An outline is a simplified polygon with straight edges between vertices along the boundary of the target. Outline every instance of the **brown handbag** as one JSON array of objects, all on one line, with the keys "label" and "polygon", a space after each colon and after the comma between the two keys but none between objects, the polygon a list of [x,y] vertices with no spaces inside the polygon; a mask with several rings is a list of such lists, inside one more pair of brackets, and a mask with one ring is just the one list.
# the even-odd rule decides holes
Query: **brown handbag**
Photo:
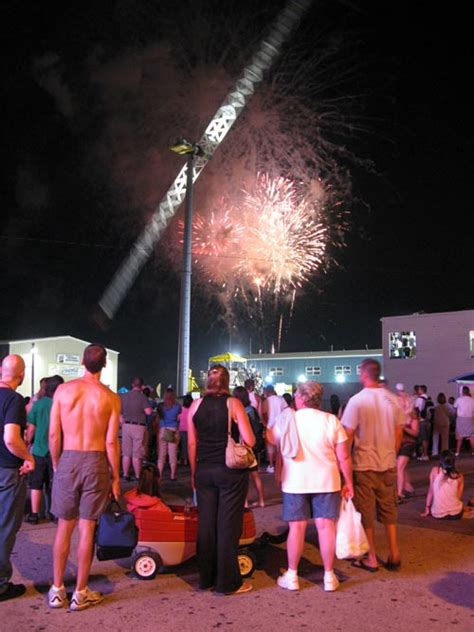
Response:
[{"label": "brown handbag", "polygon": [[251,447],[242,442],[243,441],[237,442],[232,438],[231,432],[232,418],[229,403],[227,399],[228,417],[228,436],[225,457],[225,463],[228,468],[233,469],[246,469],[253,466],[257,463],[256,458]]}]

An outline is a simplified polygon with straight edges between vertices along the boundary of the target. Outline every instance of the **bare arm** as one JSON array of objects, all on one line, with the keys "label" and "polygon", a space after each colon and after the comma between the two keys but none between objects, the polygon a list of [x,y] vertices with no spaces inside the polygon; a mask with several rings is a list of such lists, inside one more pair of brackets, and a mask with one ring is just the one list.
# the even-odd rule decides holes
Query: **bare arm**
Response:
[{"label": "bare arm", "polygon": [[403,433],[403,426],[399,425],[396,426],[395,435],[395,452],[397,455],[401,444]]},{"label": "bare arm", "polygon": [[148,416],[153,414],[153,409],[150,407],[146,407],[144,410],[145,414]]},{"label": "bare arm", "polygon": [[336,456],[339,466],[344,478],[345,493],[344,495],[352,498],[354,494],[353,488],[352,465],[352,461],[349,448],[349,441],[348,440],[336,444]]},{"label": "bare arm", "polygon": [[188,416],[188,456],[191,472],[192,487],[195,489],[195,483],[194,481],[195,477],[196,465],[197,443],[197,434],[193,419],[196,412],[202,400],[194,400],[190,408]]},{"label": "bare arm", "polygon": [[232,397],[228,400],[232,417],[237,423],[241,437],[245,444],[252,447],[255,443],[255,436],[250,423],[247,413],[246,413],[242,403],[237,399]]},{"label": "bare arm", "polygon": [[461,500],[464,489],[464,477],[461,473],[458,480],[458,496],[459,500]]},{"label": "bare arm", "polygon": [[430,475],[430,483],[428,492],[425,505],[425,511],[419,515],[423,516],[421,517],[426,517],[430,515],[430,510],[433,500],[433,482],[437,471],[436,467],[432,469]]},{"label": "bare arm", "polygon": [[56,471],[62,450],[62,434],[61,425],[60,404],[58,394],[62,386],[59,386],[54,396],[50,414],[49,439],[49,450],[51,455],[53,470]]},{"label": "bare arm", "polygon": [[355,433],[354,429],[348,427],[344,427],[345,430],[348,438],[347,442],[349,455],[351,452]]},{"label": "bare arm", "polygon": [[110,465],[112,473],[112,491],[116,500],[118,500],[120,493],[120,449],[118,435],[120,416],[120,400],[118,397],[114,396],[113,406],[107,429],[106,440],[106,451],[107,459]]},{"label": "bare arm", "polygon": [[36,426],[33,424],[28,423],[27,426],[26,443],[27,447],[29,447],[33,444],[35,433]]},{"label": "bare arm", "polygon": [[15,456],[25,461],[34,461],[34,460],[22,438],[21,429],[19,425],[14,423],[7,423],[4,427],[4,442],[7,449]]}]

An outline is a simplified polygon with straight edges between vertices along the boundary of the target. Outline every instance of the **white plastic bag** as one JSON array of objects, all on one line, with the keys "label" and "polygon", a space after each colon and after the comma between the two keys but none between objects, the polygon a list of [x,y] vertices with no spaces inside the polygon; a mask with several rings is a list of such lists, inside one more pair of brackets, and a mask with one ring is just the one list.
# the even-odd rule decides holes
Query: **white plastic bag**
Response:
[{"label": "white plastic bag", "polygon": [[339,518],[337,523],[336,544],[336,555],[338,559],[358,558],[365,554],[369,549],[368,541],[364,530],[361,523],[361,514],[357,512],[351,499],[346,500],[342,499]]}]

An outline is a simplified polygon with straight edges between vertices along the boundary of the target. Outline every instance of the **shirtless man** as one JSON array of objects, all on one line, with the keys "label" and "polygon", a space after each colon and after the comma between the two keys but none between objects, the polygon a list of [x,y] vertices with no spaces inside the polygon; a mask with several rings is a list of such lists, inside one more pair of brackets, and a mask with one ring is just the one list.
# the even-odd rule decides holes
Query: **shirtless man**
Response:
[{"label": "shirtless man", "polygon": [[59,519],[53,551],[54,582],[49,592],[49,606],[53,608],[67,607],[67,597],[63,582],[63,578],[70,548],[71,537],[75,526],[79,521],[78,568],[76,587],[70,603],[70,610],[82,610],[102,601],[103,595],[88,588],[87,583],[92,562],[96,521],[108,501],[110,490],[110,478],[112,478],[112,494],[117,500],[120,496],[119,471],[120,457],[118,435],[120,408],[120,398],[100,382],[101,371],[106,364],[106,349],[100,344],[92,344],[85,348],[82,362],[86,369],[85,376],[59,386],[54,396],[50,418],[49,447],[55,472],[52,494],[52,513]]}]

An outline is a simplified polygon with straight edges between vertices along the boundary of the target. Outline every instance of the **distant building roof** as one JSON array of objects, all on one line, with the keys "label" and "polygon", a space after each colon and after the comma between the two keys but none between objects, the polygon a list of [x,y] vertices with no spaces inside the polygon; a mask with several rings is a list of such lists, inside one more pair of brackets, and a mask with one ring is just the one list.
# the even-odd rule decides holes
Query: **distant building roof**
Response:
[{"label": "distant building roof", "polygon": [[[63,336],[58,336],[38,338],[33,338],[18,340],[0,341],[0,343],[5,344],[28,343],[47,341],[54,340],[59,340],[67,338],[78,341],[82,343],[88,345],[92,343],[73,336],[67,335]],[[120,352],[110,348],[106,347],[107,351],[112,351],[115,353],[120,353]]]},{"label": "distant building roof", "polygon": [[250,354],[246,355],[247,362],[253,360],[264,360],[279,359],[286,360],[319,358],[332,358],[369,357],[383,357],[383,349],[365,349],[363,350],[352,350],[348,351],[344,350],[324,351],[312,352],[314,351],[302,352],[276,353],[272,354]]}]

